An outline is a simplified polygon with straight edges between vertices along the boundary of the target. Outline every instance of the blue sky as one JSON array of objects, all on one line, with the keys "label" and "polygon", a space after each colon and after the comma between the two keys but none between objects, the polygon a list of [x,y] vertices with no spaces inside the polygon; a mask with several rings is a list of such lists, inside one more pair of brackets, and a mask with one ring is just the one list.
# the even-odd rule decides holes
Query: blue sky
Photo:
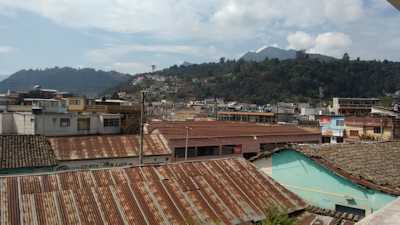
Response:
[{"label": "blue sky", "polygon": [[256,50],[264,46],[275,46],[283,48],[304,49],[308,51],[340,57],[345,52],[349,52],[350,56],[365,59],[386,59],[400,61],[400,12],[383,0],[249,0],[111,0],[0,0],[0,75],[8,75],[21,69],[36,68],[44,68],[57,66],[90,67],[106,70],[114,70],[132,74],[151,70],[150,65],[155,64],[159,68],[163,68],[186,61],[197,63],[217,60],[221,57],[237,58],[247,51]]}]

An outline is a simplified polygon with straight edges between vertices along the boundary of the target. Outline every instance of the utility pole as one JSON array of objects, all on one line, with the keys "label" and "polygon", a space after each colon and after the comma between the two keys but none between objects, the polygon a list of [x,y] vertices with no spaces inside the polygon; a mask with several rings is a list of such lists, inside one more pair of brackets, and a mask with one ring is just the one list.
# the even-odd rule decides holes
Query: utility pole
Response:
[{"label": "utility pole", "polygon": [[187,126],[185,127],[186,129],[186,134],[185,149],[185,161],[187,160],[188,156],[188,147],[189,133],[189,129],[191,129]]},{"label": "utility pole", "polygon": [[143,165],[143,153],[144,135],[144,119],[145,97],[145,91],[141,91],[141,106],[140,123],[140,142],[139,159],[139,165]]}]

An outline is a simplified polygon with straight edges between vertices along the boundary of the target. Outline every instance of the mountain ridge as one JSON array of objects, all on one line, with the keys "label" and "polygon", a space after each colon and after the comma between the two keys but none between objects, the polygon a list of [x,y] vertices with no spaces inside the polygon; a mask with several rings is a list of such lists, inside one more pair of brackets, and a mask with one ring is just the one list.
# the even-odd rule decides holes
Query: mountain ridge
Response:
[{"label": "mountain ridge", "polygon": [[37,69],[24,69],[16,72],[0,82],[0,91],[4,92],[9,90],[16,91],[29,91],[34,85],[39,85],[43,88],[47,88],[56,89],[60,91],[67,91],[76,94],[92,96],[96,96],[111,88],[118,85],[123,82],[128,81],[131,77],[128,75],[113,71],[105,71],[88,68],[77,69],[69,67],[53,67],[55,68]]},{"label": "mountain ridge", "polygon": [[306,53],[303,51],[298,51],[293,49],[289,49],[287,50],[276,47],[271,46],[267,47],[266,46],[254,51],[250,51],[244,54],[240,59],[242,59],[249,62],[252,61],[256,62],[260,62],[266,59],[266,58],[273,59],[286,60],[291,59],[295,59],[299,57],[299,53],[305,57],[322,61],[329,61],[337,59],[335,57],[329,56],[321,54],[315,53]]}]

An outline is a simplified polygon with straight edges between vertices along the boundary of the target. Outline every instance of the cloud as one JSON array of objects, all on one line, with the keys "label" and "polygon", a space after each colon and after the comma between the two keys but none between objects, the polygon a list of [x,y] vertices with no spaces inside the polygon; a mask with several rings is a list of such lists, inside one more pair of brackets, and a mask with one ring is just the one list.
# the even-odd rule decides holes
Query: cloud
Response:
[{"label": "cloud", "polygon": [[363,15],[364,8],[361,0],[288,0],[284,1],[278,0],[156,0],[141,1],[137,0],[88,0],[84,1],[78,0],[59,1],[55,0],[44,1],[40,0],[0,0],[0,7],[16,10],[26,10],[40,15],[62,25],[80,28],[96,28],[108,31],[127,33],[143,33],[173,37],[183,37],[219,40],[226,39],[249,38],[266,30],[275,25],[304,27],[320,25],[326,23],[341,23],[355,21]]},{"label": "cloud", "polygon": [[347,35],[343,33],[335,32],[329,32],[327,33],[320,34],[316,37],[315,41],[315,45],[311,50],[310,48],[310,52],[315,53],[327,54],[330,55],[338,57],[343,55],[344,53],[348,51],[352,43],[352,42],[351,38]]},{"label": "cloud", "polygon": [[301,31],[298,31],[294,33],[290,33],[287,38],[287,40],[289,44],[288,48],[291,49],[304,50],[308,50],[312,48],[315,44],[315,38],[314,38],[310,35],[306,33]]},{"label": "cloud", "polygon": [[17,50],[13,47],[11,46],[0,46],[0,54],[6,54],[11,53]]},{"label": "cloud", "polygon": [[150,53],[155,55],[164,54],[194,56],[208,58],[212,58],[216,59],[221,56],[219,51],[213,46],[202,47],[198,46],[182,45],[150,45],[133,44],[129,45],[119,45],[96,49],[89,50],[85,55],[89,61],[100,63],[101,62],[107,62],[111,61],[116,58],[120,58],[129,54],[140,53]]},{"label": "cloud", "polygon": [[313,36],[307,33],[300,31],[296,31],[298,32],[288,34],[287,40],[289,44],[288,48],[292,49],[303,50],[307,50],[307,52],[325,54],[338,57],[342,56],[345,52],[349,51],[352,44],[351,38],[346,34],[338,32],[328,32],[320,34]]},{"label": "cloud", "polygon": [[109,69],[112,70],[118,71],[119,72],[132,74],[140,72],[150,71],[151,69],[150,65],[144,64],[146,63],[136,62],[114,62]]}]

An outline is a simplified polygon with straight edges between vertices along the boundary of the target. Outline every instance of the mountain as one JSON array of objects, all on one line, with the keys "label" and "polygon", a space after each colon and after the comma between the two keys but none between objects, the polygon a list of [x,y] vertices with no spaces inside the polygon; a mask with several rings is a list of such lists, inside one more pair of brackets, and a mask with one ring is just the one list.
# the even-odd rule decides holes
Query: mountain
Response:
[{"label": "mountain", "polygon": [[[249,61],[260,62],[266,59],[266,58],[273,59],[285,60],[290,59],[295,59],[298,57],[298,53],[302,54],[302,52],[297,51],[292,49],[287,50],[274,47],[265,47],[260,49],[255,52],[250,51],[245,54],[240,58],[244,60]],[[305,53],[304,52],[306,58],[307,57],[311,59],[316,59],[322,61],[330,61],[336,59],[332,57],[319,54]]]},{"label": "mountain", "polygon": [[56,89],[60,91],[64,91],[90,96],[96,96],[111,88],[120,84],[121,83],[129,80],[130,76],[126,74],[122,74],[114,71],[107,72],[88,68],[78,69],[67,67],[60,68],[56,67],[42,70],[31,70],[33,69],[19,71],[13,74],[4,80],[0,82],[0,91],[4,92],[8,90],[17,91],[24,91],[32,89],[32,86],[39,85],[44,88]]},{"label": "mountain", "polygon": [[178,100],[189,100],[219,97],[228,100],[261,104],[283,101],[318,102],[322,99],[327,102],[334,97],[383,97],[400,90],[400,62],[380,61],[370,61],[342,59],[327,61],[313,60],[309,58],[298,58],[285,60],[269,59],[258,62],[249,62],[242,60],[222,60],[218,62],[205,63],[188,66],[175,66],[153,73],[165,79],[146,79],[133,85],[132,82],[126,82],[113,91],[124,90],[132,96],[139,96],[139,90],[150,90],[153,100],[165,99]]}]

